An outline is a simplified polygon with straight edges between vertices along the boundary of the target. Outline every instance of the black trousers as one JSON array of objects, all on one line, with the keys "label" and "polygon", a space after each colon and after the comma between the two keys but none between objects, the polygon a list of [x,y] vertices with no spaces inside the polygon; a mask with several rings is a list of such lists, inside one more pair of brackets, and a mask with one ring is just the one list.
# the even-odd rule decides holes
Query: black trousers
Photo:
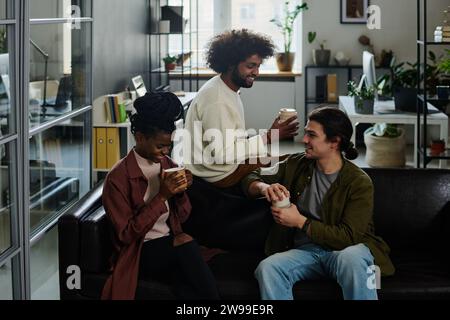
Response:
[{"label": "black trousers", "polygon": [[176,247],[173,246],[173,235],[145,242],[142,249],[140,260],[139,278],[149,278],[165,282],[171,284],[171,288],[177,299],[190,300],[215,300],[219,299],[219,295],[213,274],[204,260],[201,255],[199,246],[195,240]]}]

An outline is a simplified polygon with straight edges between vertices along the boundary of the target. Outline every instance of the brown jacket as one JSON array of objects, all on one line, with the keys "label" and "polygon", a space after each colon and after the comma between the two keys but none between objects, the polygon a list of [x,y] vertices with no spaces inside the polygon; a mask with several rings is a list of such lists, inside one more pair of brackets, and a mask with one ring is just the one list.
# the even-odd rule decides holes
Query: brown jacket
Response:
[{"label": "brown jacket", "polygon": [[[156,197],[146,205],[143,199],[148,186],[148,182],[138,165],[133,150],[128,155],[118,163],[114,167],[107,176],[104,185],[102,197],[103,205],[114,230],[113,244],[114,250],[112,261],[112,273],[105,283],[102,294],[102,299],[134,299],[137,286],[141,250],[145,236],[152,228],[161,215],[168,211],[161,198]],[[169,200],[170,213],[169,220],[169,227],[174,235],[182,234],[181,223],[187,220],[191,210],[191,205],[187,195],[184,193]],[[177,166],[166,156],[161,163],[163,169]]]}]

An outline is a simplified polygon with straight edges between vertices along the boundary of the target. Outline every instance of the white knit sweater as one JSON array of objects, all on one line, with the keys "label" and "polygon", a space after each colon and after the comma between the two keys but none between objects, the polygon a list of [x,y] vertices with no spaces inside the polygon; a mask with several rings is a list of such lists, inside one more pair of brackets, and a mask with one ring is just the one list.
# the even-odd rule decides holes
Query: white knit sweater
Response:
[{"label": "white knit sweater", "polygon": [[[249,138],[246,130],[243,106],[239,93],[228,87],[218,75],[206,82],[200,90],[189,108],[186,119],[185,128],[190,132],[191,140],[185,139],[184,148],[190,147],[191,152],[184,151],[184,161],[186,166],[195,175],[201,177],[210,182],[216,182],[221,180],[233,173],[241,163],[247,159],[266,155],[266,148],[260,134]],[[222,136],[221,141],[205,141],[205,132],[213,135],[220,132]],[[235,131],[227,131],[237,133],[237,137],[226,139],[227,128]],[[200,134],[194,134],[194,127],[201,128]]]}]

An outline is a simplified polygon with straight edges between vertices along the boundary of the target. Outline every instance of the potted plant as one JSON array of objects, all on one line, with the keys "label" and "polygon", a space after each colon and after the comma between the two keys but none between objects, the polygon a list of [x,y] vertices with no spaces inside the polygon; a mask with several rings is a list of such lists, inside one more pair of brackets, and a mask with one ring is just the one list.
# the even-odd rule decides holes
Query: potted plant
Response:
[{"label": "potted plant", "polygon": [[374,103],[376,88],[375,86],[368,86],[361,84],[358,88],[354,81],[349,81],[347,85],[348,90],[348,94],[350,97],[354,97],[355,112],[362,114],[373,114],[374,107]]},{"label": "potted plant", "polygon": [[450,85],[450,49],[446,49],[446,57],[442,58],[441,59],[437,65],[437,70],[439,73],[439,82],[437,87],[436,85],[437,96],[438,94],[438,99],[447,100],[448,100],[449,94],[449,90],[448,86]]},{"label": "potted plant", "polygon": [[394,124],[376,123],[375,125],[367,129],[364,133],[364,141],[367,149],[366,152],[366,163],[371,167],[404,167],[406,162],[405,148],[406,144],[403,129]]},{"label": "potted plant", "polygon": [[[416,106],[417,102],[417,63],[413,64],[407,62],[391,66],[391,73],[392,79],[391,83],[393,92],[395,107],[396,110],[411,112],[416,112],[417,110]],[[393,64],[395,61],[393,59]]]},{"label": "potted plant", "polygon": [[165,65],[165,70],[168,71],[174,70],[176,66],[177,57],[176,56],[172,56],[168,55],[162,59]]},{"label": "potted plant", "polygon": [[[418,64],[414,63],[406,62],[395,64],[395,58],[393,58],[390,65],[391,73],[390,75],[385,75],[384,78],[386,82],[390,80],[390,84],[385,86],[385,93],[390,93],[394,98],[395,104],[395,108],[402,111],[415,112],[417,111],[416,105],[417,101],[417,80],[418,82],[417,72]],[[425,75],[421,74],[419,81],[422,83],[425,77],[427,88],[427,92],[431,93],[432,95],[436,93],[436,87],[440,82],[440,72],[438,68],[437,57],[432,51],[428,51],[428,62],[425,67]],[[421,64],[420,68],[423,68],[423,64]]]},{"label": "potted plant", "polygon": [[[313,57],[313,61],[315,65],[320,66],[328,66],[330,61],[331,51],[327,49],[325,49],[326,40],[324,40],[319,43],[320,49],[313,49],[312,53]],[[311,30],[308,34],[308,41],[311,45],[315,40],[318,34],[315,32],[311,32]]]},{"label": "potted plant", "polygon": [[276,59],[279,71],[291,71],[295,60],[295,53],[291,51],[291,47],[294,28],[294,23],[299,13],[304,10],[308,9],[307,3],[305,3],[298,5],[291,12],[289,6],[290,1],[286,1],[284,5],[284,18],[282,19],[274,18],[269,21],[272,22],[280,29],[284,39],[284,51],[276,54]]}]

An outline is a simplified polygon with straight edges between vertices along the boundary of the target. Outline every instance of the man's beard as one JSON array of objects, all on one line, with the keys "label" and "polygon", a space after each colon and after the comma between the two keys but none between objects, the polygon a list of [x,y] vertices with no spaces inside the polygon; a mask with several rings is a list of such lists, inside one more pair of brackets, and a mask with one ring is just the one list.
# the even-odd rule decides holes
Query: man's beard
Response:
[{"label": "man's beard", "polygon": [[249,84],[247,83],[246,79],[241,76],[238,71],[237,68],[234,68],[232,73],[231,75],[231,79],[236,86],[246,88],[251,88],[253,85],[253,83]]}]

